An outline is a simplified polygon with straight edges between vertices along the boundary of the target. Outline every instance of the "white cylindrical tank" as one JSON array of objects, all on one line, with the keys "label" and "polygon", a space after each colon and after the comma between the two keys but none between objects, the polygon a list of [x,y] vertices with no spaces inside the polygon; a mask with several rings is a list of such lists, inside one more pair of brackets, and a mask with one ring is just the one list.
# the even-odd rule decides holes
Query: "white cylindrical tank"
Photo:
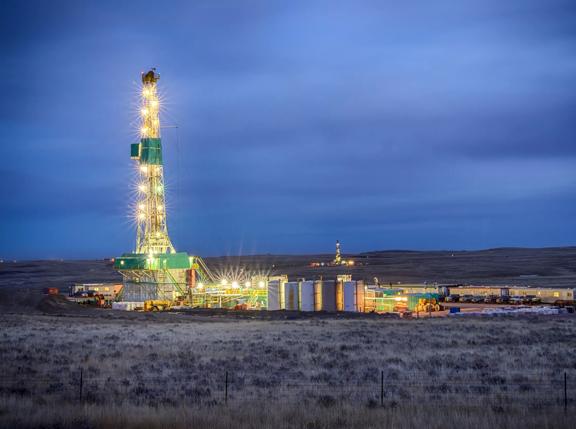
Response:
[{"label": "white cylindrical tank", "polygon": [[336,311],[344,311],[344,281],[340,280],[337,280],[335,284],[336,307]]},{"label": "white cylindrical tank", "polygon": [[314,311],[314,281],[309,280],[300,282],[300,311]]},{"label": "white cylindrical tank", "polygon": [[365,300],[366,295],[365,290],[366,292],[366,286],[365,286],[363,281],[359,280],[361,281],[356,281],[356,285],[355,290],[356,297],[355,300],[358,312],[364,312],[366,311],[365,306],[366,298]]},{"label": "white cylindrical tank", "polygon": [[314,311],[322,311],[323,306],[322,303],[322,286],[323,282],[320,280],[314,282]]},{"label": "white cylindrical tank", "polygon": [[267,292],[268,296],[268,304],[267,309],[271,311],[280,310],[281,306],[280,305],[281,300],[280,299],[280,280],[272,280],[268,282],[268,288]]},{"label": "white cylindrical tank", "polygon": [[285,310],[299,310],[299,293],[298,282],[288,282],[284,284],[284,294]]},{"label": "white cylindrical tank", "polygon": [[358,311],[356,285],[356,281],[345,281],[343,286],[344,290],[343,292],[344,300],[344,311],[349,312],[354,312]]},{"label": "white cylindrical tank", "polygon": [[336,289],[336,282],[333,280],[322,280],[321,283],[322,310],[328,312],[337,312]]}]

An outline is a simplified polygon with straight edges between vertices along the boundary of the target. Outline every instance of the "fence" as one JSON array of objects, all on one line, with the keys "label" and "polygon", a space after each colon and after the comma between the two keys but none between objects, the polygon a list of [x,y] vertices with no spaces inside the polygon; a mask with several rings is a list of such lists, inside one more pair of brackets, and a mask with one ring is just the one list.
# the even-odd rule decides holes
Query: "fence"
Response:
[{"label": "fence", "polygon": [[[524,406],[541,408],[554,407],[563,407],[566,413],[573,406],[576,390],[573,374],[566,372],[547,378],[541,373],[525,374],[509,378],[496,374],[487,374],[478,379],[436,377],[432,374],[421,372],[405,372],[388,379],[383,371],[368,370],[371,376],[361,381],[347,380],[341,382],[333,380],[323,380],[322,373],[309,376],[292,374],[288,376],[268,375],[263,372],[223,371],[219,374],[211,373],[193,377],[146,376],[142,374],[136,377],[93,376],[81,367],[76,371],[60,377],[36,377],[32,375],[14,376],[0,376],[0,395],[16,395],[47,398],[75,402],[104,403],[166,404],[170,405],[189,404],[205,405],[226,404],[243,401],[258,400],[327,405],[338,403],[363,404],[369,406],[395,406],[401,403],[414,402],[437,406],[467,406],[490,407],[503,410],[511,406]],[[156,368],[151,368],[150,373],[154,373]]]}]

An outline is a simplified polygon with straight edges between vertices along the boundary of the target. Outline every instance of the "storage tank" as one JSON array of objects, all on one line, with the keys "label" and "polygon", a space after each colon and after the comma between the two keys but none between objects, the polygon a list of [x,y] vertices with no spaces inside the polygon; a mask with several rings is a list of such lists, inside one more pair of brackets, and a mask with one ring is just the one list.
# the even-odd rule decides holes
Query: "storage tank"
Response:
[{"label": "storage tank", "polygon": [[326,280],[321,282],[322,311],[333,312],[337,311],[336,294],[336,282],[332,280]]},{"label": "storage tank", "polygon": [[354,312],[358,311],[357,298],[357,292],[356,290],[357,286],[356,281],[347,281],[343,283],[343,292],[344,306],[343,311],[350,312]]},{"label": "storage tank", "polygon": [[321,311],[323,306],[322,305],[322,286],[323,282],[321,280],[319,281],[315,281],[314,284],[314,311]]},{"label": "storage tank", "polygon": [[299,310],[299,293],[298,282],[288,282],[284,284],[285,310]]},{"label": "storage tank", "polygon": [[314,301],[315,296],[314,291],[314,281],[308,280],[310,281],[304,281],[300,282],[300,300],[299,298],[300,306],[300,311],[315,311],[314,305],[315,299]]},{"label": "storage tank", "polygon": [[355,294],[356,292],[356,298],[355,300],[357,308],[357,311],[361,312],[365,312],[365,292],[366,288],[363,281],[356,281]]},{"label": "storage tank", "polygon": [[340,281],[337,281],[335,285],[336,289],[335,288],[336,296],[336,311],[344,311],[344,282],[339,280]]},{"label": "storage tank", "polygon": [[280,280],[272,280],[268,282],[268,291],[267,289],[268,297],[268,305],[267,309],[271,311],[279,310],[281,309],[280,290]]}]

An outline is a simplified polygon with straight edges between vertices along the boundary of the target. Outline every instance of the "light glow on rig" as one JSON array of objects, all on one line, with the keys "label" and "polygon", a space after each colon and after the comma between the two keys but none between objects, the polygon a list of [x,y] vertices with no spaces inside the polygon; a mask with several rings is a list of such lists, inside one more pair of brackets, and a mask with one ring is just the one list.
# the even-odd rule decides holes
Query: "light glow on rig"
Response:
[{"label": "light glow on rig", "polygon": [[226,286],[228,283],[227,279],[223,278],[221,281],[221,285],[224,286]]},{"label": "light glow on rig", "polygon": [[135,206],[139,208],[135,216],[137,222],[136,253],[172,253],[176,252],[169,238],[167,229],[164,193],[164,181],[162,165],[160,134],[160,120],[159,116],[160,104],[157,85],[160,76],[153,69],[142,75],[142,86],[139,99],[138,114],[140,137],[140,141],[137,152],[132,146],[132,159],[138,160],[139,177],[135,187],[139,192]]},{"label": "light glow on rig", "polygon": [[264,281],[259,281],[258,283],[258,287],[260,288],[264,288],[265,286],[265,285]]},{"label": "light glow on rig", "polygon": [[197,285],[197,288],[200,290],[202,290],[204,287],[203,283],[201,282],[200,281]]},{"label": "light glow on rig", "polygon": [[237,281],[233,281],[232,284],[232,288],[236,289],[239,288],[239,283]]},{"label": "light glow on rig", "polygon": [[245,287],[248,288],[252,287],[251,286],[251,282],[250,281],[246,281],[245,283]]}]

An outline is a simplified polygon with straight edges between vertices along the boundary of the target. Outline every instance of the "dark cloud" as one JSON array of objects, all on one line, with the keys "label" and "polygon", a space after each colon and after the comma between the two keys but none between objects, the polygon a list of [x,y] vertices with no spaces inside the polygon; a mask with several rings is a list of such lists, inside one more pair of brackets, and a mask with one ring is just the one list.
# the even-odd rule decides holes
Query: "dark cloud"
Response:
[{"label": "dark cloud", "polygon": [[137,3],[126,1],[3,1],[0,7],[0,40],[3,95],[0,99],[0,189],[5,196],[0,206],[0,257],[101,256],[131,250],[134,239],[129,218],[132,173],[128,145],[137,138],[134,129],[139,72],[157,65],[165,98],[163,123],[179,127],[164,130],[170,230],[178,247],[203,254],[246,252],[326,252],[337,237],[352,251],[383,248],[470,248],[504,246],[574,244],[576,129],[576,6],[565,0],[443,0],[434,2],[328,1],[187,1],[156,2],[143,0]]}]

